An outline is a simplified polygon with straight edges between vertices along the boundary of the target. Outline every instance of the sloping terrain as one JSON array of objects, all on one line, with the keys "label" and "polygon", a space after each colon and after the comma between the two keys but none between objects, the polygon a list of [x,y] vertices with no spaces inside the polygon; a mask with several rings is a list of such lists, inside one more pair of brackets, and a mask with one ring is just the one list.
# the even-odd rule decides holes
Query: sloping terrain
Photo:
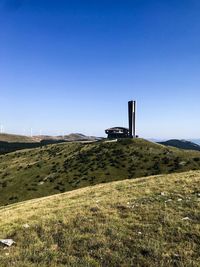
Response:
[{"label": "sloping terrain", "polygon": [[40,147],[45,145],[58,143],[65,142],[73,142],[78,141],[82,142],[82,141],[86,142],[88,141],[93,142],[103,139],[101,138],[90,136],[86,136],[82,134],[73,134],[62,136],[52,136],[42,135],[30,137],[26,136],[7,134],[0,134],[0,154],[5,154],[16,151],[24,149]]},{"label": "sloping terrain", "polygon": [[43,140],[55,140],[74,141],[80,141],[84,140],[89,141],[93,141],[101,139],[101,138],[96,137],[92,136],[88,136],[78,133],[73,133],[68,135],[60,136],[41,135],[37,135],[32,137],[28,136],[11,134],[4,133],[0,133],[0,141],[5,142],[15,143],[19,142],[20,143],[24,143],[39,142]]},{"label": "sloping terrain", "polygon": [[169,140],[164,142],[158,142],[161,144],[168,146],[176,147],[177,148],[191,150],[195,150],[200,151],[200,145],[197,144],[190,141],[183,140],[171,139],[173,140]]},{"label": "sloping terrain", "polygon": [[8,142],[0,141],[0,154],[5,154],[20,150],[34,148],[42,147],[51,144],[62,143],[65,141],[61,140],[49,140],[45,139],[47,140],[42,140],[39,142]]},{"label": "sloping terrain", "polygon": [[4,133],[6,134],[0,134],[0,154],[5,154],[16,151],[24,149],[40,147],[47,144],[51,143],[52,144],[56,143],[58,141],[51,139],[53,140],[44,140],[33,137],[26,136],[20,135],[8,134]]},{"label": "sloping terrain", "polygon": [[128,139],[115,142],[100,142],[84,144],[80,143],[66,143],[48,146],[41,148],[20,151],[8,154],[0,157],[0,205],[5,205],[21,201],[68,191],[87,186],[116,180],[120,180],[165,173],[181,172],[189,170],[196,170],[200,169],[200,152],[187,151],[171,148],[156,144],[140,139],[132,140]]},{"label": "sloping terrain", "polygon": [[190,140],[190,141],[199,145],[200,145],[200,139],[194,139]]},{"label": "sloping terrain", "polygon": [[45,135],[33,136],[33,139],[37,141],[46,140],[62,140],[71,142],[74,141],[93,141],[98,140],[103,138],[100,138],[92,136],[88,136],[78,133],[72,133],[68,135],[58,136],[51,136]]},{"label": "sloping terrain", "polygon": [[103,138],[99,138],[94,136],[88,136],[78,133],[71,133],[73,134],[66,135],[64,136],[64,140],[69,141],[93,141],[98,140]]},{"label": "sloping terrain", "polygon": [[35,142],[35,140],[31,137],[20,135],[8,134],[4,133],[6,134],[2,133],[4,134],[1,133],[0,136],[0,141],[5,142],[11,142],[15,143],[18,142],[22,143],[26,143],[29,142],[27,143]]},{"label": "sloping terrain", "polygon": [[9,248],[0,247],[0,267],[34,267],[88,266],[117,267],[126,266],[167,267],[176,266],[199,267],[200,257],[199,247],[200,243],[200,171],[193,171],[186,173],[174,174],[114,182],[81,189],[66,193],[0,208],[0,238],[11,238],[17,243]]}]

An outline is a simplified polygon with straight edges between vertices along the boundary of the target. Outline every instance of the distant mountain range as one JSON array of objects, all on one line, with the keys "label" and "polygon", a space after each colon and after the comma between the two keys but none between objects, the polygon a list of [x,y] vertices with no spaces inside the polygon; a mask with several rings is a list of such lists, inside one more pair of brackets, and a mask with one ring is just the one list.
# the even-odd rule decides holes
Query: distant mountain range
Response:
[{"label": "distant mountain range", "polygon": [[20,135],[13,134],[1,133],[0,136],[0,141],[3,142],[13,142],[28,143],[35,142],[32,137]]},{"label": "distant mountain range", "polygon": [[94,141],[102,139],[103,138],[92,136],[87,136],[83,134],[79,133],[70,133],[72,134],[61,136],[62,135],[58,136],[54,136],[44,135],[33,136],[33,138],[35,141],[48,140],[55,140],[72,141]]},{"label": "distant mountain range", "polygon": [[103,138],[91,136],[87,136],[80,133],[72,133],[68,135],[60,136],[41,135],[33,136],[34,137],[19,135],[12,134],[2,133],[4,134],[0,134],[0,141],[7,142],[14,142],[27,143],[40,142],[46,140],[52,140],[56,141],[60,140],[65,141],[93,141],[102,139]]},{"label": "distant mountain range", "polygon": [[170,146],[182,149],[191,150],[195,150],[200,151],[200,145],[199,145],[196,143],[190,141],[184,140],[173,139],[166,141],[162,142],[158,142],[158,143],[166,146]]},{"label": "distant mountain range", "polygon": [[32,148],[43,147],[41,146],[52,144],[66,142],[92,142],[97,141],[103,139],[98,137],[90,136],[86,136],[82,134],[76,133],[71,134],[62,136],[56,136],[42,135],[30,137],[28,136],[9,134],[0,134],[0,154],[3,154],[16,151],[18,150]]},{"label": "distant mountain range", "polygon": [[190,141],[199,145],[200,145],[200,139],[191,139],[188,141]]}]

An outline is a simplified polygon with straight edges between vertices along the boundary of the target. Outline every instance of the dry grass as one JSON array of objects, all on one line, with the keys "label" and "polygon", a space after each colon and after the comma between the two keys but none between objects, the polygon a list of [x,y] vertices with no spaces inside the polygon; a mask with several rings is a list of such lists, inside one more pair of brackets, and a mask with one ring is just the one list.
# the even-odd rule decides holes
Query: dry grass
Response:
[{"label": "dry grass", "polygon": [[[154,266],[162,267],[174,266],[187,267],[191,266],[198,267],[200,260],[199,246],[200,242],[200,189],[200,171],[193,171],[185,173],[155,176],[131,180],[127,180],[89,187],[66,193],[7,206],[0,209],[0,238],[13,238],[17,244],[10,248],[0,248],[0,266],[28,267],[33,266],[43,267],[64,266],[120,266]],[[29,224],[30,228],[24,228],[23,224]],[[182,219],[186,217],[190,219]]]},{"label": "dry grass", "polygon": [[0,141],[9,142],[34,142],[34,139],[31,137],[19,135],[10,134],[0,133]]}]

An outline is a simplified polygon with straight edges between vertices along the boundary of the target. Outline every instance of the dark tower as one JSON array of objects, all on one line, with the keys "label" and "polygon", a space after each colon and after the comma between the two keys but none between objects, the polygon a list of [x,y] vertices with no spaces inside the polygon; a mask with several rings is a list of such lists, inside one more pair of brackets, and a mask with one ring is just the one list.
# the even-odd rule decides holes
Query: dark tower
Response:
[{"label": "dark tower", "polygon": [[136,130],[135,123],[136,115],[135,117],[136,109],[136,101],[129,101],[128,104],[128,110],[129,126],[129,137],[131,138],[135,138],[136,136]]}]

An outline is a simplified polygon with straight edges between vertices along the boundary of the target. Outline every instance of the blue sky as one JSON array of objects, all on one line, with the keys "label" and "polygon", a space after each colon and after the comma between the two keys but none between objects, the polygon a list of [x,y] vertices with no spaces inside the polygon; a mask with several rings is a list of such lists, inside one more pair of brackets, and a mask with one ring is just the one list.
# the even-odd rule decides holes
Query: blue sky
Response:
[{"label": "blue sky", "polygon": [[137,132],[141,137],[150,138],[200,138],[200,126],[199,122],[200,114],[200,4],[200,0],[68,0],[0,0],[0,124],[3,124],[7,132],[29,134],[32,127],[33,133],[38,134],[41,129],[43,134],[57,134],[75,132],[80,132],[85,134],[103,136],[106,127],[127,125],[127,101],[131,99],[137,100]]}]

